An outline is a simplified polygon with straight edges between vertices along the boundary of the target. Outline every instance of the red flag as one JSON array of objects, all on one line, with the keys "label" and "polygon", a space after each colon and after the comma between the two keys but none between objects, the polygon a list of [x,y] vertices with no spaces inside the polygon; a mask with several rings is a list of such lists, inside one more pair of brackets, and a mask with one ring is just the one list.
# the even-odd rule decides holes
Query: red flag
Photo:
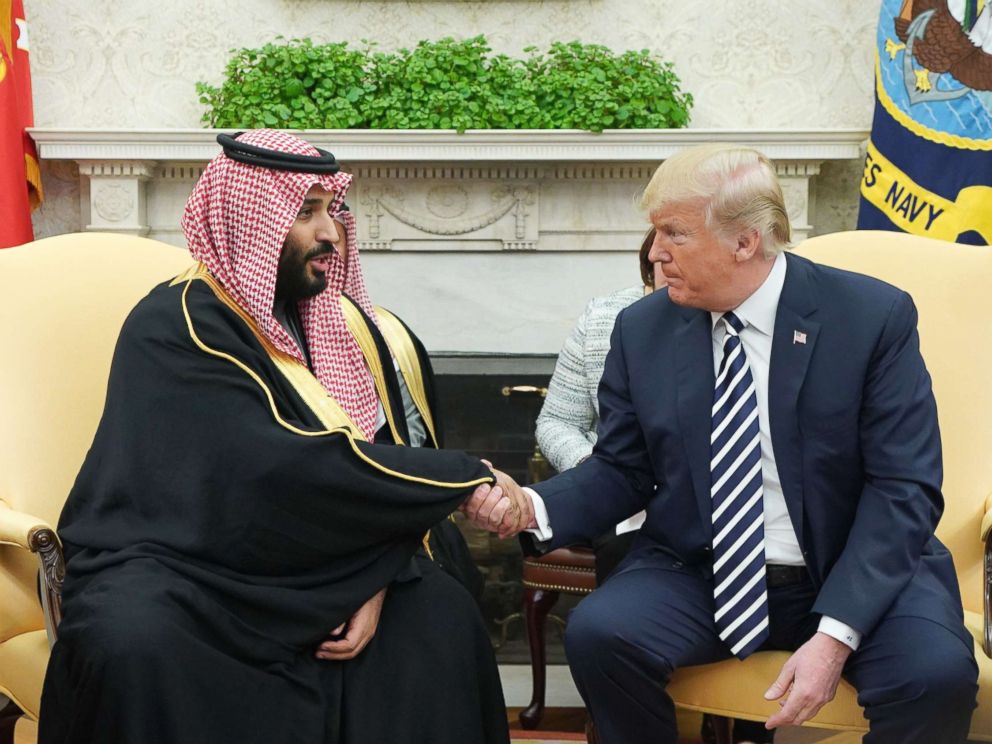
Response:
[{"label": "red flag", "polygon": [[40,205],[43,197],[39,166],[35,147],[26,130],[33,122],[31,83],[28,56],[28,35],[23,9],[23,0],[0,0],[0,248],[23,244],[34,239],[30,215],[32,209]]}]

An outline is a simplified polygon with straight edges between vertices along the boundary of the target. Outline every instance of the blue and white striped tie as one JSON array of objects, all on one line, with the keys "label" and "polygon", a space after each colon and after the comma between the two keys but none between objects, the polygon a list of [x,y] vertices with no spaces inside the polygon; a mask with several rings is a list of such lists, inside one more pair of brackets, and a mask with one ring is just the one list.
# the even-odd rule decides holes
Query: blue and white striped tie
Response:
[{"label": "blue and white striped tie", "polygon": [[736,656],[743,659],[757,649],[768,636],[768,609],[765,565],[763,492],[757,399],[754,382],[739,335],[745,325],[732,313],[726,313],[722,319],[726,326],[723,355],[717,376],[712,411],[711,456],[711,507],[713,530],[715,621],[718,634]]}]

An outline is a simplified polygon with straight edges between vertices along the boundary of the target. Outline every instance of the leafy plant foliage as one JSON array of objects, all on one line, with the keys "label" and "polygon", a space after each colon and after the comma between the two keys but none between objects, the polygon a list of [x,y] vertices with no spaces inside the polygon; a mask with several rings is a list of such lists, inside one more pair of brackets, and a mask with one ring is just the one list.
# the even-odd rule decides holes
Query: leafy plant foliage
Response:
[{"label": "leafy plant foliage", "polygon": [[415,48],[383,53],[367,42],[362,49],[349,48],[347,43],[315,45],[308,39],[268,44],[258,49],[233,50],[220,88],[197,82],[199,101],[208,107],[202,119],[210,127],[243,129],[265,127],[295,129],[324,128],[415,129],[524,129],[573,128],[599,132],[608,128],[678,128],[687,125],[693,96],[680,90],[681,82],[671,65],[645,50],[617,53],[598,45],[556,42],[544,53],[533,47],[526,49],[524,59],[494,54],[483,35],[464,40],[420,41]]}]

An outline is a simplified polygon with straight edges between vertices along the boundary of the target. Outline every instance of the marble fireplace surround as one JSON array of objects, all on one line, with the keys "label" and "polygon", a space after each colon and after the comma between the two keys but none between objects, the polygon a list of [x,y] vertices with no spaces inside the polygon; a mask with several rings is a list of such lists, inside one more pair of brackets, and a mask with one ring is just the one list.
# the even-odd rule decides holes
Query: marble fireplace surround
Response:
[{"label": "marble fireplace surround", "polygon": [[[638,282],[635,251],[647,226],[634,201],[659,162],[682,148],[703,142],[726,141],[754,145],[775,161],[797,240],[807,237],[816,176],[826,161],[858,161],[864,130],[687,130],[618,130],[595,134],[577,131],[414,131],[318,130],[299,133],[314,144],[331,151],[356,178],[347,202],[357,217],[359,246],[373,300],[396,311],[417,331],[434,357],[449,363],[439,371],[549,372],[555,355],[588,299]],[[82,130],[37,128],[31,131],[43,160],[76,162],[80,171],[80,230],[132,233],[183,246],[178,224],[184,202],[206,162],[220,150],[214,138],[221,130]]]}]

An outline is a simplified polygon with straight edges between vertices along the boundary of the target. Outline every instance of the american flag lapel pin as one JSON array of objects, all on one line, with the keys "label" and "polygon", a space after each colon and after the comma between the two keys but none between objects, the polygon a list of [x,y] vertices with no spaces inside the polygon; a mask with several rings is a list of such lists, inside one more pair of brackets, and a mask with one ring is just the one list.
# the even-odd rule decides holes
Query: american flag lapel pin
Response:
[{"label": "american flag lapel pin", "polygon": [[794,330],[793,340],[793,344],[801,344],[805,345],[807,341],[807,334],[798,330]]}]

